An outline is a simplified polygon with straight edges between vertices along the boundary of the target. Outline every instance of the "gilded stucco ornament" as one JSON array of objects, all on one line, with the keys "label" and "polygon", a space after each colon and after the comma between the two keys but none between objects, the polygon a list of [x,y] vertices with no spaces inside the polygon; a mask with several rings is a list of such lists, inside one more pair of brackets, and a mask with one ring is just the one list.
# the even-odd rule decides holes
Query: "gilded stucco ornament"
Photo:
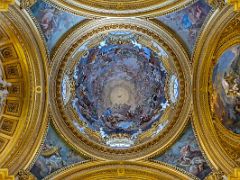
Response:
[{"label": "gilded stucco ornament", "polygon": [[[41,143],[43,135],[46,129],[47,124],[46,120],[47,108],[47,96],[45,92],[46,88],[46,71],[45,67],[46,57],[45,50],[42,42],[37,30],[34,25],[29,16],[25,11],[21,11],[16,5],[10,7],[8,13],[0,13],[0,57],[4,80],[12,84],[7,87],[8,96],[5,101],[0,118],[0,167],[8,168],[10,174],[16,175],[20,169],[26,169],[34,158],[35,154]],[[39,86],[43,90],[39,91]]]},{"label": "gilded stucco ornament", "polygon": [[[164,26],[157,25],[152,22],[134,18],[130,19],[115,18],[114,21],[107,19],[95,20],[85,23],[85,26],[78,26],[60,42],[55,50],[51,63],[50,84],[50,96],[55,98],[50,98],[51,110],[55,128],[62,134],[66,141],[79,151],[99,159],[138,159],[147,157],[163,151],[175,141],[184,128],[188,120],[188,114],[191,108],[191,101],[190,85],[191,79],[190,74],[189,60],[186,52],[177,39],[172,38],[171,33],[166,30]],[[156,69],[161,69],[164,82],[159,82],[160,89],[162,96],[148,97],[149,104],[145,104],[145,107],[134,107],[137,101],[140,105],[142,101],[141,97],[147,96],[144,89],[141,85],[141,81],[136,84],[132,83],[134,72],[142,66],[149,68],[158,76],[158,70]],[[118,80],[113,83],[105,74],[98,75],[99,70],[95,63],[100,63],[101,66],[110,77]],[[144,76],[143,81],[146,83],[154,79],[151,74],[143,72],[139,76]],[[161,117],[159,118],[158,113],[152,100],[153,97],[155,103],[161,102]],[[161,57],[162,67],[153,67],[158,64],[154,59],[154,55]],[[150,120],[145,112],[154,112],[156,120]],[[128,58],[132,59],[131,67],[120,63],[125,61],[128,62]],[[140,97],[134,89],[134,88],[143,89]],[[95,82],[95,84],[86,86],[82,81]],[[91,75],[87,73],[92,67],[97,71]],[[122,113],[129,105],[133,107],[125,113],[127,114]],[[143,59],[149,58],[150,65],[144,63]],[[80,63],[90,61],[88,65],[82,66]],[[106,82],[106,88],[101,90],[101,85]],[[96,107],[101,109],[93,110],[95,103],[99,104]],[[109,64],[114,64],[113,68],[108,70]],[[98,101],[93,100],[89,101],[92,97],[97,97]],[[150,52],[157,52],[164,55],[151,54]],[[87,96],[88,91],[93,92],[93,95]],[[166,80],[163,71],[168,72]],[[91,90],[98,82],[97,88]],[[176,98],[168,98],[176,94]],[[99,53],[94,50],[101,48]],[[79,77],[78,74],[82,71],[84,72]],[[125,118],[135,119],[137,116],[137,120],[130,120]],[[104,48],[110,48],[107,52]],[[121,72],[121,68],[123,68],[125,72]],[[98,96],[100,92],[104,96]],[[147,126],[146,122],[151,122]],[[135,63],[137,58],[138,65]],[[107,78],[102,81],[101,78]],[[132,98],[133,95],[138,98]],[[97,121],[96,118],[102,118]],[[115,112],[114,116],[110,115]],[[159,81],[159,77],[155,80]],[[150,89],[147,94],[150,94]],[[114,58],[108,58],[114,56]]]},{"label": "gilded stucco ornament", "polygon": [[9,169],[0,169],[0,179],[3,180],[14,180],[15,179],[14,176],[9,175],[8,170]]},{"label": "gilded stucco ornament", "polygon": [[227,0],[227,3],[231,4],[232,6],[233,4],[234,10],[235,11],[239,12],[240,10],[240,0]]},{"label": "gilded stucco ornament", "polygon": [[32,6],[38,1],[36,0],[20,0],[20,7],[23,8],[27,8]]},{"label": "gilded stucco ornament", "polygon": [[193,57],[194,62],[193,85],[194,125],[201,145],[205,153],[215,169],[222,171],[226,174],[231,173],[235,167],[239,166],[239,134],[234,133],[222,125],[224,124],[216,114],[215,108],[216,106],[216,98],[213,85],[213,78],[214,69],[219,59],[225,51],[231,47],[238,45],[240,43],[239,32],[239,16],[228,6],[219,11],[215,11],[211,19],[207,24],[200,36],[199,40],[197,44],[195,53]]},{"label": "gilded stucco ornament", "polygon": [[9,5],[10,5],[14,4],[15,0],[0,0],[0,12],[3,11],[8,11]]},{"label": "gilded stucco ornament", "polygon": [[226,3],[225,0],[208,0],[208,3],[215,8],[223,8],[224,7]]},{"label": "gilded stucco ornament", "polygon": [[149,162],[145,161],[131,162],[118,161],[100,162],[94,161],[92,162],[76,164],[71,167],[61,170],[45,178],[48,179],[78,179],[86,180],[111,179],[128,179],[132,180],[137,179],[148,180],[171,179],[197,179],[189,174],[180,170],[165,164],[161,163]]},{"label": "gilded stucco ornament", "polygon": [[137,0],[133,1],[119,0],[91,0],[87,1],[81,0],[76,1],[76,0],[72,1],[62,0],[47,0],[51,3],[56,5],[60,8],[73,12],[77,14],[89,16],[93,17],[100,16],[127,17],[134,16],[132,17],[144,16],[148,17],[151,16],[168,13],[184,7],[196,1],[194,0],[174,0],[170,1],[164,0]]}]

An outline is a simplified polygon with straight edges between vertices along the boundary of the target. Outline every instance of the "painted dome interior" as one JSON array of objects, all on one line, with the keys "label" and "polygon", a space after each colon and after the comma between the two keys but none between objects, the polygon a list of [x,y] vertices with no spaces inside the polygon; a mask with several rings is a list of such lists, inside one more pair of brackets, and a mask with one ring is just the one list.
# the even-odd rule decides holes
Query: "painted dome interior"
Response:
[{"label": "painted dome interior", "polygon": [[240,179],[240,0],[77,0],[0,0],[0,180],[13,179],[23,180],[66,179],[94,180],[133,179],[149,180],[168,179],[216,180],[225,179]]},{"label": "painted dome interior", "polygon": [[[168,73],[165,67],[162,59],[168,59],[168,55],[166,51],[154,42],[156,47],[156,51],[139,42],[140,34],[135,33],[128,31],[115,31],[102,35],[101,39],[94,47],[87,49],[85,44],[79,49],[84,52],[78,61],[74,69],[73,77],[64,76],[62,83],[62,97],[65,105],[71,100],[72,107],[78,115],[78,120],[74,121],[75,125],[84,132],[83,128],[89,128],[101,135],[102,143],[114,148],[126,148],[134,145],[139,135],[151,128],[153,124],[159,124],[161,117],[165,111],[172,104],[176,103],[179,93],[178,80],[176,75]],[[67,85],[69,79],[73,79],[75,89],[71,97]],[[162,129],[167,125],[168,121],[161,122]]]}]

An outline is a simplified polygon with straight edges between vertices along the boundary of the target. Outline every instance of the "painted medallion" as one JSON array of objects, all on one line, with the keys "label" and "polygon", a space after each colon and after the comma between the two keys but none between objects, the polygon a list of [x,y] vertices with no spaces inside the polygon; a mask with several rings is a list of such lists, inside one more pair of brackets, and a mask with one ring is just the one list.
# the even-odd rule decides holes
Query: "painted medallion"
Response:
[{"label": "painted medallion", "polygon": [[230,48],[225,51],[220,58],[215,66],[213,73],[213,109],[215,114],[220,120],[226,128],[230,130],[235,133],[240,134],[240,44]]}]

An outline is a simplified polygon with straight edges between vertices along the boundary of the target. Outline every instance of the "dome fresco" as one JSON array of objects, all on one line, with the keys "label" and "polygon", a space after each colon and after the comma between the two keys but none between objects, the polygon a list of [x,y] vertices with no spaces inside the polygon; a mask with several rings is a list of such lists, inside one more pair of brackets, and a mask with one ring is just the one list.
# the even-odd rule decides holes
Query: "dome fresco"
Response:
[{"label": "dome fresco", "polygon": [[[71,104],[80,121],[73,121],[77,128],[84,132],[84,127],[89,128],[99,134],[103,144],[116,148],[126,148],[134,145],[140,135],[152,127],[152,125],[157,123],[171,103],[176,103],[179,92],[178,82],[176,74],[170,75],[166,69],[162,60],[168,56],[166,52],[158,45],[158,52],[153,51],[152,49],[138,42],[139,36],[138,34],[126,31],[115,31],[107,33],[94,47],[87,49],[83,44],[84,53],[80,58],[74,68],[73,77],[65,76],[62,82],[62,91],[63,101],[67,102],[69,100],[67,88],[67,83],[69,79],[73,79],[74,88],[74,92],[71,98]],[[167,124],[167,120],[158,126],[158,134]]]},{"label": "dome fresco", "polygon": [[213,97],[213,109],[215,114],[220,120],[225,127],[235,133],[240,134],[240,45],[236,45],[226,50],[222,55],[215,66],[213,74],[213,90],[214,88]]}]

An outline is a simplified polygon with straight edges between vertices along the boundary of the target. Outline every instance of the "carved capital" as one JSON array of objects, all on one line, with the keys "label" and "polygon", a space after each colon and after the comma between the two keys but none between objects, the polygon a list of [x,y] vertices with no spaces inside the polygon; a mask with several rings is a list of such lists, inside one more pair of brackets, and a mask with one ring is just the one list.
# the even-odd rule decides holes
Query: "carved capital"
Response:
[{"label": "carved capital", "polygon": [[240,178],[240,168],[235,168],[232,174],[228,176],[228,180],[239,180]]},{"label": "carved capital", "polygon": [[240,12],[240,0],[227,0],[227,3],[232,4],[234,8],[234,11],[236,11]]},{"label": "carved capital", "polygon": [[7,11],[10,4],[12,4],[16,1],[14,0],[0,0],[0,12],[3,11]]},{"label": "carved capital", "polygon": [[21,0],[20,3],[20,7],[24,9],[25,8],[30,7],[36,3],[38,1],[36,0]]},{"label": "carved capital", "polygon": [[0,180],[14,180],[15,179],[14,176],[12,176],[8,175],[8,169],[0,169]]}]

